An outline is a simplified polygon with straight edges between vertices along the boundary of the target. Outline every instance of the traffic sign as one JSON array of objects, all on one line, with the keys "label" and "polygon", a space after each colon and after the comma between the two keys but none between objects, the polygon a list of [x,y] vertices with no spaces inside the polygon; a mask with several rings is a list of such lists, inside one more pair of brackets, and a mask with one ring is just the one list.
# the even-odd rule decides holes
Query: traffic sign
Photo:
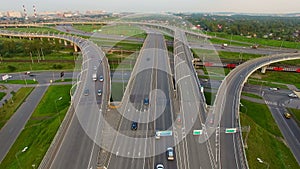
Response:
[{"label": "traffic sign", "polygon": [[225,133],[236,133],[237,129],[238,128],[226,128]]},{"label": "traffic sign", "polygon": [[202,130],[193,130],[193,135],[201,135],[202,134]]},{"label": "traffic sign", "polygon": [[172,136],[172,131],[168,130],[164,131],[157,131],[156,134],[160,136]]}]

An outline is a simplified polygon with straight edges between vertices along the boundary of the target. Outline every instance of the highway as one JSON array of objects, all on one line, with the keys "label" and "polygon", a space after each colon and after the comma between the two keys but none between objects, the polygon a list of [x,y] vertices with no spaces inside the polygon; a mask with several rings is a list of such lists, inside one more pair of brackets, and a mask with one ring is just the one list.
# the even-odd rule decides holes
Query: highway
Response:
[{"label": "highway", "polygon": [[[162,35],[149,30],[139,57],[132,74],[119,112],[122,116],[116,137],[112,143],[112,153],[107,168],[128,168],[133,166],[139,168],[153,168],[157,163],[162,163],[168,168],[231,168],[246,168],[247,164],[240,133],[228,134],[224,132],[224,128],[240,127],[238,114],[240,95],[243,84],[252,72],[263,66],[276,62],[295,59],[299,59],[299,54],[281,54],[252,60],[240,65],[230,73],[223,81],[218,91],[216,100],[212,109],[213,115],[212,124],[207,123],[211,116],[205,114],[203,95],[201,93],[191,65],[191,56],[186,46],[174,42],[175,64],[175,79],[176,93],[172,93],[173,88],[171,71],[165,43]],[[104,53],[94,44],[86,40],[58,35],[57,36],[74,42],[81,47],[84,55],[83,60],[82,71],[78,76],[80,80],[76,93],[72,100],[72,107],[75,111],[65,135],[53,158],[50,168],[96,168],[99,150],[98,141],[105,137],[105,133],[102,114],[106,112],[107,99],[96,95],[98,89],[103,90],[103,96],[109,96],[108,83],[94,82],[91,78],[93,73],[97,72],[97,76],[103,75],[105,80],[109,79],[106,68],[103,64]],[[286,120],[279,115],[284,109],[271,107],[272,114],[277,122],[281,124],[282,128],[286,128],[292,131],[283,130],[283,135],[289,140],[295,137],[295,127],[293,123],[286,125]],[[174,136],[164,137],[156,141],[153,136],[156,130],[174,130]],[[165,153],[167,147],[176,145],[175,150],[175,161],[167,161]],[[293,152],[300,153],[292,149],[299,147],[299,139],[288,142]],[[202,130],[204,134],[198,138],[190,132],[195,129]],[[138,127],[136,131],[131,130],[132,121],[138,121]],[[175,33],[177,37],[185,41],[184,33]],[[146,106],[143,102],[144,98],[149,98],[150,104]],[[84,89],[90,89],[88,96],[84,95]],[[211,135],[209,141],[203,141]],[[93,69],[94,65],[98,69]]]},{"label": "highway", "polygon": [[[277,124],[287,143],[299,164],[300,166],[300,148],[299,150],[300,144],[300,128],[297,123],[293,118],[289,119],[285,119],[284,113],[289,111],[286,108],[286,104],[289,104],[294,99],[288,98],[285,100],[283,96],[279,94],[275,95],[271,93],[275,93],[272,91],[270,92],[265,92],[263,93],[263,97],[266,102],[266,104],[269,108]],[[270,102],[274,104],[267,104],[267,102]],[[284,96],[287,97],[287,94]]]},{"label": "highway", "polygon": [[[99,148],[97,141],[100,136],[97,132],[100,128],[99,124],[102,118],[101,113],[106,111],[106,107],[99,103],[106,103],[107,87],[109,83],[109,79],[105,71],[105,66],[103,66],[104,53],[96,45],[91,42],[85,40],[80,43],[87,43],[83,48],[83,60],[80,77],[84,79],[80,81],[80,89],[77,89],[78,95],[72,96],[72,106],[74,106],[75,114],[72,118],[69,126],[64,137],[53,158],[50,168],[63,168],[65,169],[70,168],[74,169],[88,168],[92,167],[96,168],[97,159]],[[102,75],[107,83],[99,82],[99,76]],[[103,91],[102,96],[97,96],[97,92],[100,88]],[[98,81],[93,81],[92,76],[96,72]],[[90,90],[86,96],[85,90]]]},{"label": "highway", "polygon": [[[205,132],[206,111],[204,105],[205,107],[205,99],[203,95],[200,91],[198,80],[196,75],[193,69],[192,62],[192,56],[189,48],[187,44],[187,40],[184,32],[177,30],[175,32],[174,44],[175,70],[175,75],[177,100],[179,101],[179,112],[177,116],[178,117],[182,118],[182,122],[177,125],[176,133],[178,141],[178,155],[180,159],[179,168],[189,169],[190,168],[214,168],[216,164],[215,149],[214,136],[209,139],[209,137]],[[193,130],[199,130],[203,131],[203,134],[197,135],[193,135]]]},{"label": "highway", "polygon": [[[290,49],[267,48],[261,48],[253,49],[249,47],[235,46],[232,45],[224,48],[222,45],[216,44],[211,44],[209,40],[208,41],[204,41],[200,39],[197,41],[193,40],[193,41],[187,43],[191,48],[196,49],[212,50],[232,52],[245,53],[264,55],[269,55],[283,53],[293,53],[297,51],[298,50]],[[85,32],[80,30],[75,29],[73,26],[69,25],[57,25],[55,28],[60,31],[67,33],[72,33],[77,35],[86,36],[93,38],[100,38],[110,40],[115,40],[120,41],[125,40],[139,42],[143,42],[143,39],[138,38],[115,35],[103,34],[100,32],[93,33],[89,32]],[[171,41],[166,44],[170,45],[173,45]],[[146,25],[140,24],[143,26],[152,26],[150,25],[144,24]]]},{"label": "highway", "polygon": [[24,128],[27,122],[31,116],[44,94],[48,88],[49,84],[47,85],[43,85],[41,86],[37,85],[30,94],[25,101],[18,109],[10,119],[0,131],[0,143],[1,147],[0,152],[0,162],[3,160],[10,149],[21,132]]},{"label": "highway", "polygon": [[[127,168],[154,168],[154,165],[161,163],[167,168],[172,168],[176,169],[176,161],[167,161],[165,152],[166,152],[167,147],[174,147],[174,139],[172,136],[166,137],[162,137],[158,140],[155,140],[154,135],[156,130],[172,130],[172,121],[173,112],[170,94],[172,83],[170,75],[169,59],[163,36],[148,29],[148,35],[145,41],[131,76],[122,101],[122,106],[119,110],[122,115],[118,134],[115,139],[112,152],[114,152],[110,158],[107,167],[112,169]],[[138,122],[138,127],[136,131],[131,130],[131,125],[132,121]],[[149,105],[145,105],[143,102],[144,98],[149,98]],[[131,137],[126,137],[126,135]]]},{"label": "highway", "polygon": [[223,114],[220,114],[221,121],[220,126],[220,134],[220,146],[221,168],[245,168],[246,164],[245,158],[243,154],[243,146],[242,148],[240,133],[230,134],[226,134],[224,131],[225,128],[234,128],[240,126],[239,121],[239,109],[240,95],[243,85],[249,76],[256,70],[266,65],[277,62],[287,60],[299,59],[300,58],[299,54],[278,54],[251,60],[240,65],[229,73],[223,81],[218,91],[216,99],[214,105],[214,112],[223,112]]}]

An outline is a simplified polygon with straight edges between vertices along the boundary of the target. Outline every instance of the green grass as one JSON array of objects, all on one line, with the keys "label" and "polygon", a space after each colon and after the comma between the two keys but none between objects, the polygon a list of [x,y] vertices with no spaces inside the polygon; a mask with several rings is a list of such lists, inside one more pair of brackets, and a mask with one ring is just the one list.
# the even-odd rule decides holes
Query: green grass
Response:
[{"label": "green grass", "polygon": [[221,58],[221,60],[228,60],[228,59],[236,62],[240,60],[243,61],[252,59],[257,58],[263,56],[258,54],[243,53],[237,52],[219,51],[215,52],[217,51],[202,49],[192,49],[195,56],[201,56],[201,57],[205,56],[209,58],[210,57],[217,58]]},{"label": "green grass", "polygon": [[8,88],[6,86],[2,85],[0,85],[0,90],[6,90]]},{"label": "green grass", "polygon": [[0,81],[0,83],[11,84],[37,84],[38,82],[33,80],[27,79],[29,80],[24,81],[26,80],[14,80]]},{"label": "green grass", "polygon": [[228,73],[232,70],[228,68],[212,67],[204,67],[203,70],[206,75],[213,75],[224,76],[228,74]]},{"label": "green grass", "polygon": [[0,129],[2,128],[15,112],[27,97],[31,92],[34,89],[31,87],[25,87],[20,89],[14,94],[12,98],[7,101],[0,109]]},{"label": "green grass", "polygon": [[57,80],[53,81],[56,83],[63,82],[72,82],[74,80],[72,79],[64,79],[62,82],[62,79]]},{"label": "green grass", "polygon": [[[33,63],[23,62],[2,62],[0,65],[0,73],[11,73],[11,72],[8,68],[8,66],[12,66],[16,68],[17,69],[13,72],[19,72],[31,70],[32,71],[47,70],[73,70],[75,63],[71,62],[71,63],[66,62],[48,63],[36,63],[36,62],[32,64]],[[61,69],[59,68],[54,68],[56,64],[61,66]]]},{"label": "green grass", "polygon": [[132,42],[124,40],[125,41],[102,41],[96,40],[95,43],[96,43],[100,46],[107,46],[112,47],[118,49],[133,51],[139,51],[141,48],[143,44],[144,43],[138,42]]},{"label": "green grass", "polygon": [[[116,53],[112,53],[106,54],[106,56],[108,59],[110,66],[111,70],[120,69],[126,69],[126,70],[130,69],[131,70],[134,66],[138,53],[122,53],[122,54],[118,52]],[[133,50],[132,52],[134,52]]]},{"label": "green grass", "polygon": [[[258,44],[264,46],[268,46],[279,47],[282,45],[283,48],[290,48],[299,49],[299,44],[297,44],[297,42],[284,41],[280,40],[274,40],[259,38],[248,38],[244,36],[234,35],[232,36],[232,40],[238,41],[242,43],[244,42],[252,44]],[[230,34],[214,32],[209,32],[209,35],[214,36],[216,35],[218,37],[228,39],[226,43],[230,43],[231,36]],[[220,40],[220,41],[222,40],[213,38],[212,40]],[[234,43],[236,42],[232,42],[232,44]]]},{"label": "green grass", "polygon": [[213,105],[215,99],[216,93],[206,92],[204,92],[205,100],[206,98],[206,103],[209,105]]},{"label": "green grass", "polygon": [[125,93],[125,89],[127,85],[127,82],[124,82],[124,89],[123,87],[123,83],[121,82],[112,82],[112,90],[111,88],[112,101],[121,101],[123,96],[123,88]]},{"label": "green grass", "polygon": [[260,96],[255,94],[242,92],[242,96],[245,96],[258,99],[264,99]]},{"label": "green grass", "polygon": [[144,30],[140,29],[140,27],[132,25],[127,25],[128,24],[124,25],[109,25],[102,27],[101,31],[98,33],[105,34],[121,35],[134,37],[141,38],[146,38],[146,34]]},{"label": "green grass", "polygon": [[48,32],[53,33],[59,33],[60,31],[47,27],[27,27],[29,28],[25,27],[21,27],[17,28],[2,28],[2,30],[16,31],[21,32],[34,33],[38,33],[42,34],[40,33],[48,34]]},{"label": "green grass", "polygon": [[[242,100],[241,103],[245,106],[241,106],[240,110],[243,112],[245,112],[245,114],[251,118],[260,126],[268,131],[268,132],[277,137],[281,137],[282,139],[282,135],[277,125],[274,121],[272,114],[270,113],[268,108],[266,105],[257,103],[253,103],[249,101],[245,100]],[[269,122],[272,121],[273,121],[273,123]]]},{"label": "green grass", "polygon": [[[241,100],[242,104],[248,108],[246,109],[241,106],[241,111],[244,112],[240,114],[241,122],[242,126],[250,126],[251,128],[250,132],[248,136],[247,143],[246,154],[248,162],[250,168],[267,168],[267,166],[258,162],[256,158],[260,158],[266,162],[270,165],[269,169],[298,169],[299,166],[293,155],[288,147],[283,143],[281,134],[273,118],[266,105],[259,104]],[[246,133],[243,133],[243,137],[245,141]]]},{"label": "green grass", "polygon": [[223,80],[224,78],[224,76],[214,76],[202,75],[198,75],[198,78],[205,79],[218,80]]},{"label": "green grass", "polygon": [[287,61],[279,62],[272,64],[275,66],[300,66],[300,59],[296,59],[298,60],[291,60]]},{"label": "green grass", "polygon": [[2,98],[7,94],[4,92],[0,92],[0,100],[4,99]]},{"label": "green grass", "polygon": [[[64,117],[68,109],[70,103],[70,99],[69,92],[71,85],[62,85],[60,86],[50,86],[39,104],[23,130],[12,147],[0,165],[0,168],[16,169],[20,168],[19,164],[21,164],[21,168],[32,168],[33,163],[37,167],[39,165],[52,141],[58,129],[60,124]],[[28,147],[27,151],[22,153],[21,151],[24,147]],[[55,102],[60,96],[63,100],[59,100]]]},{"label": "green grass", "polygon": [[298,109],[288,108],[289,112],[293,113],[292,114],[292,118],[294,118],[297,123],[298,123],[298,124],[300,128],[300,110]]},{"label": "green grass", "polygon": [[[69,49],[64,49],[59,51],[55,51],[50,54],[48,54],[44,56],[45,60],[44,61],[67,60],[72,61],[74,60],[74,56],[71,54],[73,51]],[[9,60],[26,60],[31,61],[31,60],[30,56],[21,56],[15,55],[17,56],[10,57],[4,58],[6,57],[1,58],[4,60],[2,61]],[[33,56],[33,60],[36,64],[38,61],[38,59],[36,55]],[[76,57],[75,58],[76,60]]]},{"label": "green grass", "polygon": [[73,25],[74,28],[78,30],[81,30],[87,32],[93,32],[94,30],[98,30],[102,28],[104,25]]},{"label": "green grass", "polygon": [[266,81],[264,81],[256,79],[250,77],[247,81],[248,84],[260,86],[266,86],[274,88],[274,87],[283,89],[287,89],[289,88],[285,85],[278,84]]},{"label": "green grass", "polygon": [[172,41],[173,42],[174,41],[174,37],[172,37],[168,35],[164,35],[164,39],[168,41]]},{"label": "green grass", "polygon": [[249,44],[246,44],[242,42],[232,42],[230,43],[230,40],[231,39],[225,40],[226,39],[222,40],[224,39],[222,39],[212,38],[208,40],[213,44],[225,44],[225,43],[229,45],[229,44],[233,45],[231,46],[240,46],[249,47]]},{"label": "green grass", "polygon": [[256,77],[256,80],[258,76],[260,80],[271,82],[276,82],[286,84],[292,84],[296,86],[296,87],[300,89],[300,73],[288,72],[283,72],[267,71],[266,74],[263,74],[259,72],[254,73],[252,76],[252,78]]}]

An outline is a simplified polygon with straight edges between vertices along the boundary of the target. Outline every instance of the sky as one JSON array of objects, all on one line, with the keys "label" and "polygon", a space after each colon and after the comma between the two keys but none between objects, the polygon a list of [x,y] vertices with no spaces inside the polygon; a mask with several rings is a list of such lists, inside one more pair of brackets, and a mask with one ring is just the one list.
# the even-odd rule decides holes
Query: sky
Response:
[{"label": "sky", "polygon": [[22,4],[27,8],[28,13],[33,13],[32,5],[35,4],[37,8],[37,11],[79,11],[83,12],[87,10],[104,10],[110,12],[138,12],[142,13],[165,12],[227,12],[250,13],[289,13],[300,12],[300,0],[0,0],[0,11],[22,11]]}]

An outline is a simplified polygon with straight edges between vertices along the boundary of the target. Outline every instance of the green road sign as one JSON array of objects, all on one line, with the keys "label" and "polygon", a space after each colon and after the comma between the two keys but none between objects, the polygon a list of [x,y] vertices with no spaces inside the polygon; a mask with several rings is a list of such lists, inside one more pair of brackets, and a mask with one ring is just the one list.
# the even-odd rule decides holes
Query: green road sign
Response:
[{"label": "green road sign", "polygon": [[202,130],[193,130],[193,135],[201,135],[202,134]]},{"label": "green road sign", "polygon": [[172,136],[172,131],[167,131],[169,130],[165,131],[157,131],[156,134],[160,136]]},{"label": "green road sign", "polygon": [[225,133],[236,133],[237,129],[238,128],[226,128]]}]

